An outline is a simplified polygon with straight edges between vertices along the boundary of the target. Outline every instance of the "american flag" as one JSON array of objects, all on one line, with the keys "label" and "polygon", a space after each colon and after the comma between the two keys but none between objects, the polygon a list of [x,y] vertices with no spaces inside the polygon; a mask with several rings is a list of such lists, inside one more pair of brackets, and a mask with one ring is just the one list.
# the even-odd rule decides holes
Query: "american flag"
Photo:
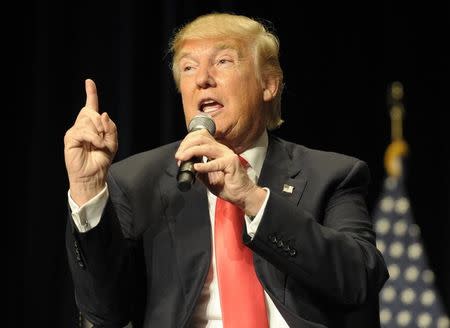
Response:
[{"label": "american flag", "polygon": [[383,255],[387,265],[390,276],[380,293],[380,318],[381,326],[385,328],[410,327],[426,327],[449,328],[450,324],[434,282],[434,274],[429,266],[423,245],[419,227],[414,221],[403,178],[389,177],[385,179],[382,193],[373,214],[375,228],[377,235],[377,247]]}]

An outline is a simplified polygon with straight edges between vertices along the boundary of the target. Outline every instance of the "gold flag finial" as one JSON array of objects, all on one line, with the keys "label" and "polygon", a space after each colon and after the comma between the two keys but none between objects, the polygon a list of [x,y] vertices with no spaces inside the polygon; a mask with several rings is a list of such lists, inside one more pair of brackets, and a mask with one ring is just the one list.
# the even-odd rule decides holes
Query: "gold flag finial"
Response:
[{"label": "gold flag finial", "polygon": [[403,126],[404,110],[403,101],[404,91],[403,86],[399,81],[395,81],[390,86],[388,92],[388,104],[390,107],[391,129],[391,142],[387,149],[386,149],[384,161],[386,171],[389,176],[396,177],[400,176],[402,173],[401,159],[407,155],[408,151],[408,146],[403,137]]}]

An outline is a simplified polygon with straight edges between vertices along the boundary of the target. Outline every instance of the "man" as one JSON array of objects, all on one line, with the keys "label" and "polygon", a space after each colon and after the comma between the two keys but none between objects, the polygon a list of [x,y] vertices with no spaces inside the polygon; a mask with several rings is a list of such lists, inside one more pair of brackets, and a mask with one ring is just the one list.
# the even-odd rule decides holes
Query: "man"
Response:
[{"label": "man", "polygon": [[[266,132],[281,125],[280,100],[283,82],[278,56],[279,46],[277,38],[259,23],[247,17],[228,14],[210,14],[198,18],[178,31],[172,42],[174,78],[181,94],[187,125],[199,113],[209,114],[217,127],[213,137],[205,128],[188,133],[184,140],[136,155],[111,165],[118,146],[116,126],[107,114],[99,112],[96,88],[93,81],[86,80],[86,104],[65,136],[65,159],[70,184],[69,199],[71,211],[67,232],[67,249],[74,282],[77,303],[84,316],[98,327],[122,327],[132,320],[134,327],[306,327],[378,327],[378,293],[388,275],[383,259],[374,244],[375,237],[364,199],[370,174],[364,162],[344,155],[314,150],[279,139]],[[190,192],[177,189],[176,178],[179,164],[193,158],[204,158],[193,165],[201,182],[195,182]],[[231,214],[223,215],[226,207],[242,216],[231,220]],[[231,238],[221,230],[229,221],[231,225]]]}]

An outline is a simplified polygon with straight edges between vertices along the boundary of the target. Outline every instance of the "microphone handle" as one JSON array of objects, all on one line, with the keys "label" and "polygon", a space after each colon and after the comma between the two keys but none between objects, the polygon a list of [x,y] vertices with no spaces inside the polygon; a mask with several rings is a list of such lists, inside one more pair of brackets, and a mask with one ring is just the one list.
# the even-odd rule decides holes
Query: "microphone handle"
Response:
[{"label": "microphone handle", "polygon": [[178,189],[184,192],[190,190],[191,186],[195,183],[196,173],[196,172],[194,168],[194,164],[200,162],[201,158],[197,157],[193,157],[193,158],[187,161],[182,162],[180,165],[177,176],[177,183]]}]

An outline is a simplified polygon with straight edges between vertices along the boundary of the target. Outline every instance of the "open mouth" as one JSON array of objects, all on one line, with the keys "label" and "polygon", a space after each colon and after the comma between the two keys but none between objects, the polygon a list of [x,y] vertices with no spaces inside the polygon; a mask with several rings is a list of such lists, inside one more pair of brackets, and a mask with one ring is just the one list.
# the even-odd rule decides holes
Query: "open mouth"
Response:
[{"label": "open mouth", "polygon": [[210,98],[206,99],[203,99],[199,104],[199,109],[200,111],[205,113],[212,114],[217,111],[223,108],[223,105],[214,99]]}]

